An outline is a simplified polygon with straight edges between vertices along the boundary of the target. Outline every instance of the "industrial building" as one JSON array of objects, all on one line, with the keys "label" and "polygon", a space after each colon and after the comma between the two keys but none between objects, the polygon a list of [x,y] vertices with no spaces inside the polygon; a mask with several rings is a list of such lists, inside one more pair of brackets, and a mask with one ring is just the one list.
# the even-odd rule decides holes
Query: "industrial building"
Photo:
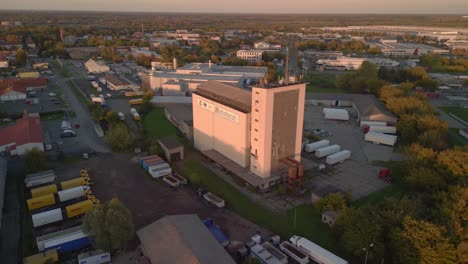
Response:
[{"label": "industrial building", "polygon": [[394,39],[389,40],[380,40],[380,42],[376,42],[368,43],[371,47],[377,47],[381,49],[383,55],[388,56],[416,56],[430,54],[448,54],[450,50],[436,48],[428,45],[411,43],[401,43]]},{"label": "industrial building", "polygon": [[193,94],[193,116],[194,144],[203,154],[224,166],[249,184],[260,189],[267,189],[281,181],[291,166],[291,163],[300,164],[304,112],[305,84],[282,85],[258,87],[254,86],[251,92],[218,82],[205,82]]},{"label": "industrial building", "polygon": [[27,97],[27,92],[30,91],[40,90],[47,87],[47,80],[44,78],[28,78],[26,79],[0,79],[0,101],[4,102],[7,101],[25,100]]},{"label": "industrial building", "polygon": [[126,80],[114,75],[106,75],[104,78],[105,82],[106,80],[107,87],[111,90],[115,91],[129,89],[134,89],[138,88],[137,86],[133,84]]},{"label": "industrial building", "polygon": [[[267,74],[267,67],[235,66],[230,66],[218,65],[210,63],[190,63],[183,67],[168,71],[158,71],[155,66],[149,73],[149,83],[151,88],[155,90],[161,89],[163,94],[166,96],[184,96],[188,95],[196,89],[201,83],[209,81],[216,81],[233,85],[239,87],[244,87],[251,83],[256,83]],[[175,61],[174,65],[177,65]]]},{"label": "industrial building", "polygon": [[[166,105],[165,110],[165,115],[166,119],[170,121],[184,136],[190,140],[193,140],[193,117],[191,101],[190,100],[190,104],[170,104]],[[193,99],[188,97],[186,98],[191,100]]]},{"label": "industrial building", "polygon": [[93,59],[89,59],[84,65],[85,65],[85,67],[89,73],[97,74],[106,72],[110,71],[110,70],[109,66],[106,65],[104,61],[94,61]]},{"label": "industrial building", "polygon": [[365,94],[353,94],[315,93],[313,94],[307,94],[306,103],[313,105],[333,106],[344,107],[353,107],[356,111],[357,114],[356,119],[359,121],[380,121],[395,124],[397,121],[397,117],[385,108],[387,107],[373,95]]},{"label": "industrial building", "polygon": [[147,262],[154,264],[193,263],[204,264],[218,263],[229,264],[234,264],[234,261],[218,242],[202,222],[197,215],[173,215],[164,217],[141,229],[136,232],[141,244],[140,248]]},{"label": "industrial building", "polygon": [[257,62],[262,61],[262,56],[265,51],[263,50],[238,50],[236,54],[236,57],[240,59],[246,60],[250,62]]},{"label": "industrial building", "polygon": [[39,114],[25,114],[23,118],[17,120],[15,124],[0,128],[0,152],[7,152],[11,155],[22,155],[26,153],[26,152],[35,148],[41,151],[44,151],[44,145],[42,131]]},{"label": "industrial building", "polygon": [[321,59],[317,60],[318,67],[322,67],[328,70],[357,70],[361,66],[364,61],[368,61],[375,64],[379,67],[396,67],[400,65],[397,61],[385,58],[355,58],[343,56],[333,58],[325,59]]}]

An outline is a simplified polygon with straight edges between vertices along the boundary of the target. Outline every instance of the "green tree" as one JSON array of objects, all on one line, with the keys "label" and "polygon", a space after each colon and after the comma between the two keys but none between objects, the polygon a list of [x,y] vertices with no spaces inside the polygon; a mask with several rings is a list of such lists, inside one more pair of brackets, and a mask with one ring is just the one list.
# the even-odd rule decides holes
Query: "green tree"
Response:
[{"label": "green tree", "polygon": [[134,139],[132,135],[130,133],[127,126],[123,123],[115,123],[110,125],[110,127],[107,132],[105,137],[107,141],[111,146],[113,150],[118,151],[128,151],[133,144],[134,143]]},{"label": "green tree", "polygon": [[113,251],[122,249],[125,250],[129,241],[131,241],[134,236],[134,229],[131,212],[117,199],[115,198],[102,205],[95,205],[91,210],[87,212],[84,218],[83,226],[86,231],[92,237],[96,247],[105,251]]},{"label": "green tree", "polygon": [[322,198],[315,204],[315,207],[319,209],[321,213],[325,212],[326,211],[340,211],[344,210],[347,206],[346,201],[342,194],[338,193],[332,193]]},{"label": "green tree", "polygon": [[406,217],[403,221],[403,228],[400,230],[393,230],[391,237],[392,251],[394,263],[415,263],[454,264],[458,262],[456,251],[454,245],[450,243],[448,239],[444,237],[444,232],[443,228],[428,222],[414,219],[410,217]]},{"label": "green tree", "polygon": [[376,55],[378,54],[382,54],[382,50],[378,47],[372,47],[368,49],[367,52],[367,53]]},{"label": "green tree", "polygon": [[15,54],[16,63],[20,66],[24,66],[26,64],[27,60],[27,55],[24,50],[20,48],[20,49],[17,50]]},{"label": "green tree", "polygon": [[25,168],[26,173],[33,173],[43,171],[48,169],[47,162],[47,155],[43,152],[36,148],[33,148],[25,153],[22,157],[24,162]]},{"label": "green tree", "polygon": [[437,165],[442,168],[447,170],[450,173],[455,176],[462,177],[468,177],[468,152],[461,150],[455,149],[453,150],[447,150],[443,151],[438,155],[437,160]]}]

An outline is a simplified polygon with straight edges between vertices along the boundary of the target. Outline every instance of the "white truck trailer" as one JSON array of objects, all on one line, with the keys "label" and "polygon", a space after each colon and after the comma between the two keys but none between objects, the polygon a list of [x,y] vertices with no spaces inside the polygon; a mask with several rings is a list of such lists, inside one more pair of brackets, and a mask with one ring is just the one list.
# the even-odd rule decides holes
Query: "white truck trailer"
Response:
[{"label": "white truck trailer", "polygon": [[330,120],[342,120],[344,121],[349,120],[349,115],[348,113],[336,112],[329,112],[325,113],[325,119]]},{"label": "white truck trailer", "polygon": [[91,84],[94,88],[98,88],[99,86],[99,85],[96,81],[92,81],[90,82]]},{"label": "white truck trailer", "polygon": [[60,208],[56,208],[58,209],[55,209],[36,214],[32,215],[32,217],[33,227],[36,228],[45,225],[63,220],[63,216],[62,211]]},{"label": "white truck trailer", "polygon": [[323,148],[329,146],[329,143],[331,143],[327,140],[319,140],[321,141],[314,142],[306,145],[305,147],[305,151],[308,152],[313,152],[317,150],[318,149]]},{"label": "white truck trailer", "polygon": [[343,113],[348,114],[348,111],[344,109],[332,108],[323,108],[323,114],[332,113],[332,112],[335,113]]},{"label": "white truck trailer", "polygon": [[60,202],[63,202],[78,198],[86,196],[85,195],[85,188],[82,186],[78,186],[76,187],[64,190],[58,192],[58,197]]},{"label": "white truck trailer", "polygon": [[217,206],[218,208],[222,208],[225,207],[225,201],[219,197],[214,194],[210,192],[208,192],[204,194],[203,197],[206,201]]},{"label": "white truck trailer", "polygon": [[283,263],[274,256],[267,250],[261,245],[259,245],[257,244],[250,248],[251,254],[251,255],[261,261],[260,262],[260,263],[269,264],[281,264]]},{"label": "white truck trailer", "polygon": [[45,171],[27,175],[25,178],[25,183],[28,188],[40,185],[54,182],[55,178],[56,178],[55,174],[53,170],[47,170],[49,171]]},{"label": "white truck trailer", "polygon": [[81,264],[99,264],[110,263],[111,261],[111,257],[109,252],[105,252],[101,250],[95,250],[97,251],[86,252],[79,255],[78,256],[78,263]]},{"label": "white truck trailer", "polygon": [[297,236],[292,236],[289,241],[295,246],[306,254],[307,254],[310,259],[318,263],[327,264],[348,264],[348,262],[314,243],[304,238]]},{"label": "white truck trailer", "polygon": [[343,161],[351,157],[351,152],[348,150],[342,150],[342,151],[335,153],[326,157],[326,163],[329,165],[333,165]]},{"label": "white truck trailer", "polygon": [[339,152],[341,149],[340,145],[335,145],[337,144],[333,145],[318,149],[315,151],[315,155],[317,158],[321,158],[335,153]]},{"label": "white truck trailer", "polygon": [[386,126],[387,124],[387,122],[379,121],[361,121],[360,123],[360,127],[367,126],[365,125],[370,126]]},{"label": "white truck trailer", "polygon": [[388,134],[396,134],[397,130],[396,127],[392,126],[370,126],[369,129],[370,132],[374,132]]},{"label": "white truck trailer", "polygon": [[365,134],[365,140],[368,141],[372,142],[376,144],[382,144],[386,145],[393,146],[395,145],[397,140],[397,136],[374,132],[369,132]]},{"label": "white truck trailer", "polygon": [[172,173],[172,169],[167,163],[163,163],[167,165],[163,166],[161,166],[153,167],[154,166],[149,167],[148,171],[151,176],[156,179],[162,177],[169,175]]}]

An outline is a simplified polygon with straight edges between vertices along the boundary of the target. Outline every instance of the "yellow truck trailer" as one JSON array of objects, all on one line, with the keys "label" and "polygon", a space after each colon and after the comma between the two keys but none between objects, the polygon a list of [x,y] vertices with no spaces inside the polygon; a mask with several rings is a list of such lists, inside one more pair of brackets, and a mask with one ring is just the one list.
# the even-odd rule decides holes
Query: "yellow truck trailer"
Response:
[{"label": "yellow truck trailer", "polygon": [[139,98],[140,99],[133,99],[129,100],[129,105],[138,105],[143,103],[143,99]]},{"label": "yellow truck trailer", "polygon": [[56,184],[52,184],[50,185],[49,185],[37,188],[31,189],[31,194],[32,198],[34,198],[45,195],[57,193],[58,189]]},{"label": "yellow truck trailer", "polygon": [[80,186],[85,185],[85,179],[81,177],[70,180],[61,182],[61,186],[62,190],[64,190]]},{"label": "yellow truck trailer", "polygon": [[53,249],[43,252],[24,258],[23,261],[24,264],[41,264],[58,263],[59,259],[57,251],[57,249]]},{"label": "yellow truck trailer", "polygon": [[54,205],[56,202],[54,194],[48,194],[46,195],[45,195],[33,198],[27,200],[27,204],[30,211],[45,207],[47,206]]},{"label": "yellow truck trailer", "polygon": [[67,217],[70,218],[78,216],[84,214],[93,207],[93,202],[90,200],[84,200],[86,201],[79,202],[66,207],[66,209],[65,207]]}]

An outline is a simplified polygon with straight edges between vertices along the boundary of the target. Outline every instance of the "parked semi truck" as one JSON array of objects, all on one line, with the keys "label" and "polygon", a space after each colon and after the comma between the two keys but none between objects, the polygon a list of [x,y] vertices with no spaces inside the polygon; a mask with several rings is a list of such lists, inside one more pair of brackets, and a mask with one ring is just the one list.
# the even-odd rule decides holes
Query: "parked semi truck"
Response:
[{"label": "parked semi truck", "polygon": [[27,175],[25,178],[25,183],[26,187],[30,188],[36,186],[51,183],[55,180],[56,176],[53,170],[47,170],[49,171],[45,171]]},{"label": "parked semi truck", "polygon": [[82,197],[86,196],[85,195],[85,187],[83,186],[78,186],[69,189],[63,190],[58,192],[58,197],[60,202],[64,202]]},{"label": "parked semi truck", "polygon": [[61,189],[64,190],[80,186],[87,185],[85,180],[83,177],[79,177],[77,178],[61,182],[60,185],[61,185]]},{"label": "parked semi truck", "polygon": [[287,241],[285,241],[280,244],[280,249],[287,255],[296,261],[297,263],[302,264],[307,264],[309,263],[309,259],[307,255],[295,246],[289,242]]},{"label": "parked semi truck", "polygon": [[66,214],[68,218],[71,218],[85,214],[88,211],[92,208],[93,204],[94,203],[90,200],[85,200],[65,207]]},{"label": "parked semi truck", "polygon": [[47,251],[43,252],[27,257],[23,259],[23,264],[39,264],[54,263],[58,263],[59,259],[59,257],[56,249],[52,249]]},{"label": "parked semi truck", "polygon": [[57,193],[58,189],[56,184],[50,184],[52,185],[47,185],[45,186],[32,189],[31,190],[31,197],[34,198],[45,195],[50,194]]},{"label": "parked semi truck", "polygon": [[61,208],[56,208],[58,209],[55,209],[40,213],[32,215],[32,219],[33,227],[36,228],[45,225],[63,220],[63,216]]},{"label": "parked semi truck", "polygon": [[361,121],[360,123],[360,127],[369,126],[387,126],[387,122],[379,121]]},{"label": "parked semi truck", "polygon": [[305,151],[308,152],[313,152],[317,150],[318,149],[323,148],[329,146],[329,143],[331,143],[327,140],[319,140],[321,141],[314,142],[306,145],[305,147]]},{"label": "parked semi truck", "polygon": [[351,152],[348,150],[342,150],[342,151],[335,153],[326,157],[326,163],[329,165],[333,165],[343,161],[351,157]]},{"label": "parked semi truck", "polygon": [[369,132],[374,132],[388,134],[396,134],[397,130],[396,127],[392,126],[372,126],[372,124],[369,128]]},{"label": "parked semi truck", "polygon": [[45,195],[33,198],[27,200],[27,203],[29,211],[31,211],[35,210],[49,206],[54,205],[56,202],[54,195],[55,194],[48,194],[46,195]]},{"label": "parked semi truck", "polygon": [[133,99],[129,100],[129,105],[138,105],[143,103],[143,99],[141,98],[137,99]]},{"label": "parked semi truck", "polygon": [[315,151],[315,155],[317,158],[321,158],[335,153],[339,152],[341,149],[340,145],[335,145],[337,144],[333,145],[318,149]]},{"label": "parked semi truck", "polygon": [[327,264],[348,264],[348,262],[314,243],[302,237],[298,236],[293,236],[289,239],[291,243],[303,252],[312,260],[318,263]]},{"label": "parked semi truck", "polygon": [[56,249],[58,253],[65,253],[87,247],[91,244],[87,234],[83,231],[81,226],[72,228],[44,235],[36,238],[37,247],[40,252],[47,250]]},{"label": "parked semi truck", "polygon": [[368,141],[372,142],[376,144],[382,144],[386,145],[393,146],[395,145],[397,140],[397,136],[374,132],[369,132],[365,134],[365,140]]},{"label": "parked semi truck", "polygon": [[219,197],[214,194],[210,192],[206,192],[208,193],[203,194],[203,198],[208,202],[212,204],[213,204],[219,208],[221,208],[225,207],[225,201]]}]

